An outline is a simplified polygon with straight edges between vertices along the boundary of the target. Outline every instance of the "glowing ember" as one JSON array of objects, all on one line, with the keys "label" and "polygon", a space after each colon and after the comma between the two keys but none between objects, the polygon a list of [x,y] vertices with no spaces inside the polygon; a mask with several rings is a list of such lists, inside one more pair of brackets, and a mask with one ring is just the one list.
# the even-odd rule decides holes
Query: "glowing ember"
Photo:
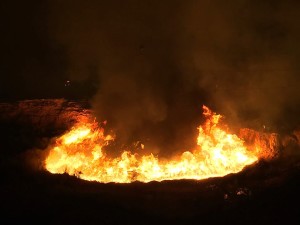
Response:
[{"label": "glowing ember", "polygon": [[78,124],[70,131],[56,140],[56,143],[51,148],[48,156],[45,161],[45,168],[52,173],[67,173],[86,180],[93,180],[105,183],[111,182],[126,183],[137,181],[146,182],[167,180],[190,179],[204,179],[210,177],[224,176],[230,173],[235,173],[241,171],[245,166],[253,163],[258,160],[257,153],[248,151],[244,145],[243,141],[237,136],[226,132],[217,125],[221,117],[212,112],[205,106],[203,106],[204,114],[206,121],[204,125],[199,127],[199,134],[197,140],[197,148],[192,151],[185,151],[180,155],[169,160],[160,160],[152,154],[141,156],[125,150],[118,158],[110,158],[104,153],[102,148],[110,143],[114,139],[110,136],[105,136],[103,129],[95,126],[95,124]]}]

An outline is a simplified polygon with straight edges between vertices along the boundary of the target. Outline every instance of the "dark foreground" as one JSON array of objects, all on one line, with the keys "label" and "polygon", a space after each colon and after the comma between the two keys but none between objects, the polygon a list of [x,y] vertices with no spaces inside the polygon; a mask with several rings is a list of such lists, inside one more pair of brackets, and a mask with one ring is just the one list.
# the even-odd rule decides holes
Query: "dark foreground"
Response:
[{"label": "dark foreground", "polygon": [[20,164],[16,161],[2,168],[1,201],[1,224],[21,224],[25,223],[52,224],[220,224],[299,224],[299,194],[300,174],[299,167],[279,172],[271,167],[279,165],[256,165],[260,168],[251,168],[241,174],[203,181],[170,181],[158,183],[154,182],[146,184],[139,183],[125,184],[103,184],[83,181],[67,175],[52,175],[45,172],[30,172],[18,165],[12,165],[16,163]]},{"label": "dark foreground", "polygon": [[1,132],[0,147],[1,153],[0,166],[2,175],[0,189],[1,198],[0,219],[0,224],[84,224],[206,224],[300,224],[300,218],[300,167],[299,146],[295,145],[288,148],[289,154],[283,154],[276,160],[269,162],[262,161],[247,168],[242,173],[200,181],[187,180],[144,183],[120,184],[105,184],[84,181],[67,175],[54,175],[40,169],[34,162],[38,157],[37,152],[31,149],[38,147],[42,151],[50,137],[63,131],[64,127],[54,127],[48,124],[50,117],[38,128],[30,122],[25,124],[20,115],[17,119],[1,119]]}]

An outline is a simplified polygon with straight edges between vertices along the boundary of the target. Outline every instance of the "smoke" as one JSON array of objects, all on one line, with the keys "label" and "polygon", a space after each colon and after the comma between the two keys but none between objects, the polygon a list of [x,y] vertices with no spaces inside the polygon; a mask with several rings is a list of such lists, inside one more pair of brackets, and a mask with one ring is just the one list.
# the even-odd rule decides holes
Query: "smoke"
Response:
[{"label": "smoke", "polygon": [[287,129],[298,122],[295,115],[299,113],[299,104],[300,96],[297,90],[299,85],[299,71],[297,60],[299,56],[299,45],[296,40],[299,36],[297,9],[298,2],[292,1],[232,1],[228,2],[216,1],[195,1],[186,13],[185,30],[182,34],[189,38],[184,38],[183,53],[185,71],[195,70],[199,76],[199,86],[207,92],[212,105],[234,123],[257,128],[267,127],[271,129]]},{"label": "smoke", "polygon": [[234,125],[239,125],[276,128],[295,124],[299,110],[300,95],[297,90],[299,84],[297,59],[300,53],[299,32],[297,21],[299,5],[296,1],[263,1],[237,0],[223,1],[219,0],[189,1],[172,0],[168,1],[149,0],[105,1],[72,1],[49,1],[49,29],[55,41],[66,48],[68,58],[67,73],[70,79],[75,82],[90,80],[97,89],[91,101],[99,121],[107,120],[109,128],[114,129],[121,140],[129,143],[140,139],[155,148],[166,147],[175,150],[180,147],[187,148],[191,137],[196,137],[197,131],[195,127],[201,120],[201,106],[205,104],[223,114]]}]

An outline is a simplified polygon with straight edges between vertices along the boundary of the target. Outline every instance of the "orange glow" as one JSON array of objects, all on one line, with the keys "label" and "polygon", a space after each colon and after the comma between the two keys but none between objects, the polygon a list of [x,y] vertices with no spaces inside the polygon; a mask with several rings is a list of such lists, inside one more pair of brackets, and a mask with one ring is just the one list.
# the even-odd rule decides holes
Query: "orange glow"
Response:
[{"label": "orange glow", "polygon": [[103,147],[109,145],[114,139],[110,136],[105,136],[103,128],[99,128],[92,123],[79,123],[68,132],[56,140],[56,143],[49,148],[49,154],[45,161],[45,168],[52,173],[67,173],[86,180],[92,180],[105,183],[111,182],[124,183],[129,183],[135,181],[147,182],[154,181],[186,179],[194,179],[198,180],[207,178],[224,176],[231,173],[236,173],[242,170],[246,166],[251,164],[258,160],[258,152],[252,152],[246,149],[243,141],[236,135],[228,133],[219,127],[218,123],[222,117],[214,113],[207,107],[203,105],[203,114],[206,118],[206,122],[198,128],[199,132],[197,140],[197,147],[192,151],[185,151],[181,154],[170,159],[160,159],[152,154],[148,155],[142,155],[134,154],[129,151],[124,151],[119,157],[113,158],[108,157],[103,150]]}]

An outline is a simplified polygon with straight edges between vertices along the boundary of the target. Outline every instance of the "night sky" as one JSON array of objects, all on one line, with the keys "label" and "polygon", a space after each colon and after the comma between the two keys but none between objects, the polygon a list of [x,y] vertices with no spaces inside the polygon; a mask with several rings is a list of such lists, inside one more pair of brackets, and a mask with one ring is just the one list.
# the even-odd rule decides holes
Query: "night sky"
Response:
[{"label": "night sky", "polygon": [[109,1],[89,0],[80,1],[72,0],[56,0],[40,1],[1,1],[1,68],[0,97],[2,101],[44,98],[64,98],[72,100],[86,100],[90,102],[99,120],[108,120],[111,127],[125,140],[137,135],[144,136],[154,132],[164,134],[156,142],[160,144],[179,138],[197,124],[202,111],[202,104],[206,104],[214,110],[225,115],[232,124],[242,124],[247,126],[270,127],[270,129],[291,129],[300,123],[298,116],[300,111],[299,72],[300,44],[300,2],[296,0],[186,0],[113,0]]}]

